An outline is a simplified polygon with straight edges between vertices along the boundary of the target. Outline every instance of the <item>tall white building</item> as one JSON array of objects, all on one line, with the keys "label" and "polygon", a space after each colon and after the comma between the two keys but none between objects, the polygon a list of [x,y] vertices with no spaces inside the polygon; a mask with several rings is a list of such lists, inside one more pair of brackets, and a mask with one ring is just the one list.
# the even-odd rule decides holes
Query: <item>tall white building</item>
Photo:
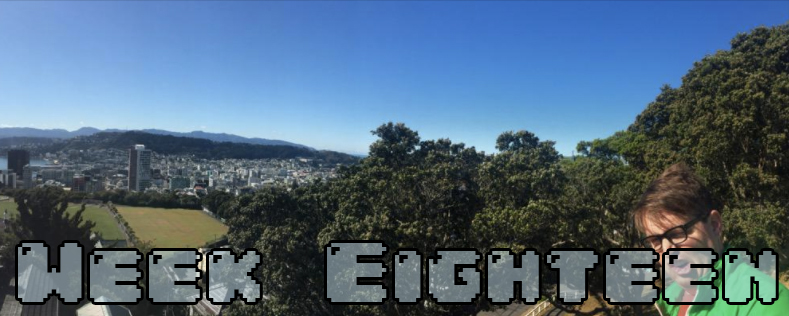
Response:
[{"label": "tall white building", "polygon": [[129,149],[129,190],[134,191],[144,191],[151,183],[151,159],[152,155],[151,150],[145,149],[145,146],[139,144]]}]

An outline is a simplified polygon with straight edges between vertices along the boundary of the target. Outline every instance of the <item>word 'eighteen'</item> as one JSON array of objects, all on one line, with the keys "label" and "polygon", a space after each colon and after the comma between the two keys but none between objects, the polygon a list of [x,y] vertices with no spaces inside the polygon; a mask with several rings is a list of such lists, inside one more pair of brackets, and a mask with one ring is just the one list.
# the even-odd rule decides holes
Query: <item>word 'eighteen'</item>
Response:
[{"label": "word 'eighteen'", "polygon": [[[84,247],[76,241],[67,241],[59,246],[58,265],[50,265],[54,261],[49,255],[49,246],[41,241],[22,241],[16,248],[16,299],[23,304],[43,304],[54,294],[65,304],[78,304],[83,300],[86,292],[89,302],[99,305],[124,304],[137,304],[143,299],[141,263],[143,259],[143,254],[134,248],[96,249],[89,252],[84,263]],[[247,304],[256,304],[262,297],[262,283],[253,277],[253,272],[261,263],[261,254],[253,249],[247,249],[242,255],[236,255],[231,249],[217,248],[208,252],[204,261],[199,250],[186,248],[154,248],[147,255],[147,273],[144,281],[148,299],[154,304],[175,304],[192,305],[204,298],[215,304],[223,305],[232,303],[236,299],[241,299]],[[197,281],[202,278],[200,267],[206,272],[205,283],[205,298]]]},{"label": "word 'eighteen'", "polygon": [[[479,268],[482,254],[474,249],[437,249],[436,254],[425,261],[417,250],[400,248],[391,257],[392,288],[388,289],[384,283],[384,275],[389,272],[383,260],[388,247],[381,241],[331,241],[325,248],[325,298],[333,304],[382,304],[391,294],[398,304],[417,304],[425,293],[438,304],[473,304],[485,291],[487,300],[494,304],[510,304],[517,298],[528,304],[535,304],[540,298],[540,274],[543,260],[548,269],[558,272],[558,299],[565,304],[580,304],[587,299],[588,273],[601,263],[599,255],[593,249],[553,249],[543,256],[531,249],[515,255],[510,249],[493,249],[485,255],[484,274]],[[775,275],[778,269],[777,254],[767,247],[758,253],[758,264],[746,249],[729,249],[724,253],[721,276],[713,266],[719,256],[711,249],[686,249],[669,249],[663,254],[662,269],[665,273],[662,295],[669,304],[712,304],[719,297],[714,281],[721,277],[723,299],[729,304],[746,304],[753,299],[753,287],[757,286],[758,300],[768,306],[777,300],[778,282],[768,275]],[[639,248],[622,248],[606,251],[602,262],[606,280],[605,300],[611,304],[654,304],[660,291],[654,282],[659,277],[656,268],[659,258],[655,250]],[[697,287],[697,292],[709,294],[692,302],[666,296],[666,288],[674,282]],[[725,278],[733,273],[736,277]]]},{"label": "word 'eighteen'", "polygon": [[[484,274],[480,269],[481,253],[474,249],[438,249],[434,255],[426,259],[415,249],[401,248],[392,255],[391,290],[383,284],[388,270],[383,261],[388,247],[379,241],[331,241],[324,249],[325,298],[332,304],[381,304],[391,296],[400,304],[415,304],[423,299],[423,293],[439,304],[473,304],[483,294],[492,304],[507,304],[519,299],[528,304],[535,304],[540,298],[540,277],[543,266],[558,273],[557,297],[563,304],[579,304],[586,300],[588,284],[587,274],[602,263],[606,280],[604,299],[611,304],[651,304],[656,301],[660,290],[656,287],[658,254],[650,249],[609,249],[602,258],[593,249],[554,249],[543,255],[531,249],[517,255],[508,249],[493,249],[485,255]],[[264,297],[261,282],[254,277],[255,270],[261,265],[261,254],[252,248],[238,256],[229,249],[214,249],[203,255],[195,249],[156,248],[147,253],[145,291],[141,287],[143,255],[136,249],[94,249],[85,256],[84,249],[77,241],[65,241],[58,249],[57,265],[53,265],[49,246],[41,241],[23,241],[16,248],[16,299],[23,304],[43,304],[54,295],[66,304],[77,304],[86,298],[96,305],[121,304],[136,304],[146,298],[154,304],[195,304],[203,298],[214,304],[229,304],[238,298],[247,304],[256,304]],[[720,284],[723,298],[728,304],[746,304],[754,298],[755,287],[760,303],[770,305],[778,299],[778,281],[768,276],[777,274],[778,258],[773,249],[764,249],[758,253],[758,263],[746,249],[727,249],[720,263],[721,274],[715,269],[718,256],[712,249],[671,249],[663,254],[662,266],[664,285],[662,295],[669,304],[710,304],[719,298],[716,284]],[[666,290],[673,282],[695,285],[699,293],[708,293],[689,303],[666,295]],[[203,279],[205,291],[198,286],[198,279]],[[726,277],[733,272],[737,277]]]}]

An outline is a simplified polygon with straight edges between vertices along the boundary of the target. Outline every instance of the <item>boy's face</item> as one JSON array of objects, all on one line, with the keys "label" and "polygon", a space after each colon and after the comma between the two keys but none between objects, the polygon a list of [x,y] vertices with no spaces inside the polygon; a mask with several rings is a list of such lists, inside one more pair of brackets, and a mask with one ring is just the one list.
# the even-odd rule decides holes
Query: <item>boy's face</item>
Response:
[{"label": "boy's face", "polygon": [[[720,255],[722,250],[722,225],[720,213],[714,209],[709,214],[705,214],[701,217],[687,219],[668,212],[662,211],[647,217],[644,222],[644,235],[649,236],[660,236],[666,238],[653,238],[653,247],[659,255],[659,261],[662,267],[663,254],[669,249],[700,248],[710,248]],[[664,273],[667,278],[676,282],[685,289],[691,288],[690,281],[699,279],[710,269],[698,268],[690,269],[690,264],[705,264],[711,261],[704,255],[687,252],[682,252],[679,257]]]}]

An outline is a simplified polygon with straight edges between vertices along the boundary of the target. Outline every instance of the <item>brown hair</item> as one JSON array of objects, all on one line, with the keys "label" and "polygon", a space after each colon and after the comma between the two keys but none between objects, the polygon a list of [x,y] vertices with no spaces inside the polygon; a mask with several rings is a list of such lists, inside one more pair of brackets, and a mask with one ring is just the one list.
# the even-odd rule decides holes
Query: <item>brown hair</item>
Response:
[{"label": "brown hair", "polygon": [[712,197],[711,193],[692,169],[683,163],[678,163],[669,167],[656,179],[652,181],[633,210],[632,215],[636,229],[644,233],[644,224],[646,219],[654,216],[661,211],[689,220],[702,215],[714,209],[720,211],[718,204]]}]

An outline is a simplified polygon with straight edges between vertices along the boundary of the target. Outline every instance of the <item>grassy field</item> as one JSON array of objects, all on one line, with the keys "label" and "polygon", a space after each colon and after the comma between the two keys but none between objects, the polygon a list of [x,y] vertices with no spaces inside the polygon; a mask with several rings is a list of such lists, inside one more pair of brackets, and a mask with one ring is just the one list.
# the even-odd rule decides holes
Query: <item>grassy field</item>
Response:
[{"label": "grassy field", "polygon": [[[93,230],[101,235],[104,240],[125,240],[125,236],[121,232],[117,225],[117,223],[113,217],[109,213],[106,209],[93,205],[86,205],[86,208],[82,215],[83,219],[91,220],[96,223],[96,225]],[[80,206],[72,203],[66,211],[69,215],[79,210]]]},{"label": "grassy field", "polygon": [[0,216],[4,216],[3,215],[3,211],[7,210],[9,215],[9,218],[14,217],[18,214],[17,210],[17,206],[13,199],[4,197],[0,197]]},{"label": "grassy field", "polygon": [[119,212],[132,228],[138,238],[143,241],[153,241],[154,246],[171,248],[188,247],[194,248],[199,247],[209,241],[224,235],[228,230],[226,226],[201,211],[196,210],[151,208],[143,207],[116,206]]},{"label": "grassy field", "polygon": [[[109,239],[113,240],[125,238],[120,231],[111,215],[106,210],[94,205],[87,205],[85,210],[82,215],[83,219],[92,221],[96,223],[93,231],[100,234],[105,239]],[[17,206],[13,199],[0,200],[0,217],[3,211],[8,210],[9,218],[18,216]],[[70,215],[79,210],[80,205],[76,204],[70,204],[66,211]]]}]

